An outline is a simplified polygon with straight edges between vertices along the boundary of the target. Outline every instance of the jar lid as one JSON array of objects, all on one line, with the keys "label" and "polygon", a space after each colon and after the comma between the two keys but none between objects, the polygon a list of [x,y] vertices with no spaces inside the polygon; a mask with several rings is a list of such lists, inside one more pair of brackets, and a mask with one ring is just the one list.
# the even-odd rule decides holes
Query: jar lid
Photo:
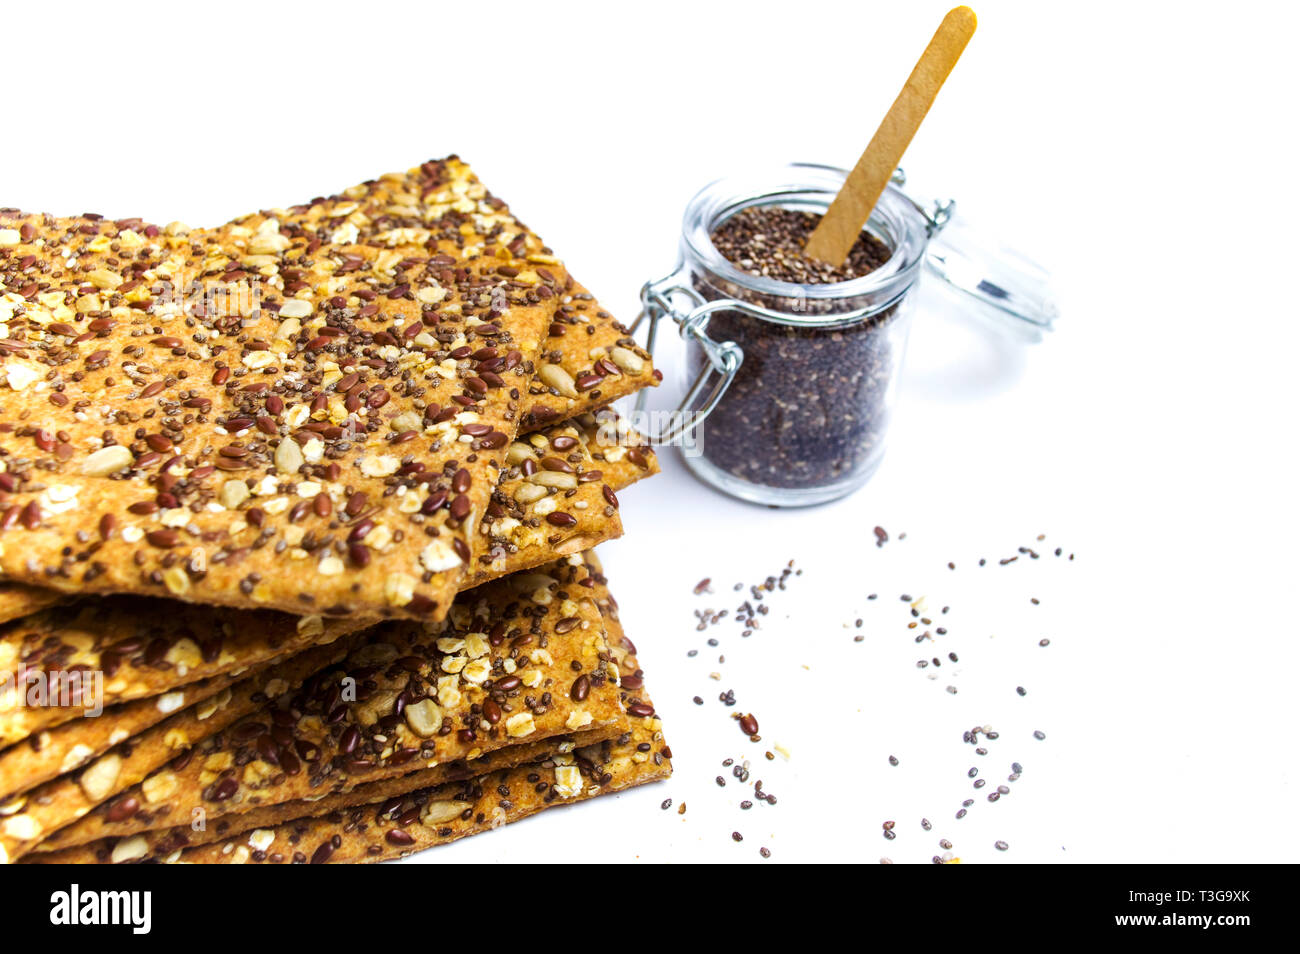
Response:
[{"label": "jar lid", "polygon": [[969,305],[971,314],[990,323],[1000,331],[1009,332],[1029,342],[1038,342],[1053,326],[1060,310],[1050,296],[1049,275],[1045,269],[994,238],[977,230],[951,210],[950,205],[943,210],[946,220],[930,241],[925,258],[926,272],[939,278],[961,305]]}]

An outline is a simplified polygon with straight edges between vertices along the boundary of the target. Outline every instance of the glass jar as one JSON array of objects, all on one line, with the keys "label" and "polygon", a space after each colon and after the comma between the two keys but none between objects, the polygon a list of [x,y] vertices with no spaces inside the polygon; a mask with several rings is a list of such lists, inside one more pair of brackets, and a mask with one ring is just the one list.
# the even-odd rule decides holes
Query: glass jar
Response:
[{"label": "glass jar", "polygon": [[[955,267],[952,249],[930,252],[930,240],[949,222],[953,202],[926,212],[901,190],[901,169],[876,205],[865,229],[888,248],[888,261],[862,277],[831,284],[796,284],[746,272],[721,255],[711,236],[731,216],[758,205],[823,214],[843,183],[845,172],[827,166],[793,164],[766,172],[730,177],[710,184],[691,200],[684,215],[679,265],[671,275],[642,289],[643,315],[649,318],[651,348],[658,318],[666,314],[677,321],[687,342],[686,372],[692,382],[682,408],[688,410],[668,438],[695,429],[682,457],[690,470],[707,483],[744,500],[776,506],[810,506],[840,497],[864,485],[881,463],[919,279],[927,264],[948,282],[1008,315],[1040,330],[1051,325],[1055,308],[1019,308],[1024,294],[1014,281],[972,281],[969,276],[986,270]],[[1026,298],[1043,305],[1046,300],[1032,289]]]}]

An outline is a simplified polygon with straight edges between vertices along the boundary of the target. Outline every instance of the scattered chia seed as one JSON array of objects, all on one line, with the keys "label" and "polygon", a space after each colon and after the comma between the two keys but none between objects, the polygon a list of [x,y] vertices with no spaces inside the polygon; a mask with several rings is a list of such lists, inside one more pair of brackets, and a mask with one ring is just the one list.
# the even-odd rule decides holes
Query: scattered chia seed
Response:
[{"label": "scattered chia seed", "polygon": [[994,846],[997,850],[1002,851],[1007,851],[1010,845],[1005,841],[1000,840],[996,841]]},{"label": "scattered chia seed", "polygon": [[[769,601],[775,592],[785,590],[789,577],[800,574],[790,561],[780,573],[748,587],[748,593],[733,610],[694,609],[698,630],[714,626],[729,616],[735,619],[746,637],[760,632],[760,622],[765,617],[789,619],[788,614],[772,613]],[[930,642],[936,655],[916,660],[915,668],[936,670],[926,675],[934,681],[945,662],[956,665],[961,661],[957,650],[943,647],[939,639],[950,635],[947,627],[935,627],[931,616],[948,616],[952,607],[944,604],[938,612],[924,606],[925,597],[914,597],[913,592],[900,592],[898,600],[907,606],[906,629],[912,632],[916,643]],[[974,747],[976,756],[987,756],[989,750],[980,742],[998,740],[999,733],[986,724],[963,731],[963,740]],[[763,790],[762,780],[752,783],[753,795],[737,801],[740,811],[752,811],[756,802],[776,805],[777,797]],[[748,737],[757,742],[758,720],[752,713],[743,713],[728,712]],[[751,785],[748,760],[739,765],[730,757],[722,762],[741,786]],[[997,560],[1004,567],[1023,556],[1036,561],[1040,556],[1032,547],[1019,547],[1017,554]],[[977,766],[970,766],[967,775],[976,791],[984,789],[990,784]],[[1010,785],[1001,784],[984,794],[991,804],[1010,794]],[[735,688],[719,692],[719,701],[729,709],[738,703]],[[894,821],[882,823],[882,838],[895,841],[897,833]],[[696,594],[713,593],[712,577],[704,577],[695,587]],[[951,853],[951,842],[941,839],[946,854],[932,859],[941,864],[956,860]],[[1014,761],[1006,781],[1012,784],[1020,778],[1024,767]],[[865,617],[856,615],[843,629],[865,630]],[[959,820],[966,816],[975,799],[964,799],[954,817]],[[881,546],[891,538],[884,529],[876,527]],[[891,768],[902,764],[895,754],[886,755]],[[920,818],[923,831],[933,831],[931,820]],[[720,647],[720,639],[704,637],[709,647]],[[1020,685],[1014,687],[1019,698],[1027,697],[1027,689]],[[669,810],[674,804],[670,797],[661,803],[661,810]],[[721,774],[714,779],[718,787],[726,787],[727,781]],[[1037,641],[1040,648],[1050,646],[1050,639],[1044,636]],[[1045,731],[1033,730],[1034,739],[1045,740]],[[864,642],[865,632],[854,633],[854,642]],[[945,685],[946,693],[957,694],[957,685]],[[866,599],[870,602],[878,601],[879,593],[868,593]],[[733,592],[745,592],[746,584],[736,583]],[[1033,606],[1043,605],[1039,597],[1028,597]],[[765,760],[775,761],[774,752],[764,751]],[[770,849],[761,847],[760,856],[770,858]],[[712,672],[709,677],[721,682],[721,672]],[[692,697],[696,706],[703,706],[702,696]],[[998,841],[998,850],[1007,850],[1007,842]],[[731,833],[735,841],[744,840],[739,832]],[[678,807],[678,814],[685,814],[685,802]],[[958,560],[946,564],[955,572]],[[687,656],[696,657],[699,650],[691,649]],[[978,565],[985,566],[988,561],[981,558]],[[902,540],[905,534],[900,533],[893,539]],[[881,863],[894,863],[886,857]]]},{"label": "scattered chia seed", "polygon": [[661,802],[661,810],[668,810],[672,805],[672,798],[667,798]]}]

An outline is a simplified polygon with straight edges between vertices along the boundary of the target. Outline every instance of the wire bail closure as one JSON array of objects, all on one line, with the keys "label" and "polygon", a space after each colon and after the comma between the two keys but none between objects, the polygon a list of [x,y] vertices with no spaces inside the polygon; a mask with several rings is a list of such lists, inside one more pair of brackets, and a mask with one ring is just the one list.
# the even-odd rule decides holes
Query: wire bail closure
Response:
[{"label": "wire bail closure", "polygon": [[[709,335],[706,328],[708,317],[715,311],[726,309],[746,310],[744,303],[724,299],[707,303],[688,283],[689,269],[683,257],[669,276],[645,284],[640,293],[642,308],[630,330],[634,335],[644,321],[648,326],[645,348],[653,356],[659,321],[666,315],[676,323],[683,338],[694,338],[708,359],[672,416],[672,422],[666,427],[644,435],[654,444],[661,445],[678,443],[711,413],[734,380],[743,360],[743,351],[732,341],[717,342]],[[684,295],[695,306],[689,311],[681,311],[673,300],[675,295]],[[647,393],[643,390],[637,397],[636,408],[638,415],[643,411]],[[709,395],[696,406],[706,389]],[[716,381],[708,388],[710,379],[715,377]]]}]

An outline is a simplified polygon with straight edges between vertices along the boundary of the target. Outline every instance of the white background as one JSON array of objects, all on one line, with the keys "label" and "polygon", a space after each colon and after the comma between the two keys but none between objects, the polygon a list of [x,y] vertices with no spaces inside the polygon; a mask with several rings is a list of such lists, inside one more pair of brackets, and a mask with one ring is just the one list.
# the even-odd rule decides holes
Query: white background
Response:
[{"label": "white background", "polygon": [[[758,861],[763,844],[780,860],[928,861],[946,836],[964,862],[1285,860],[1295,804],[1295,353],[1295,8],[1279,4],[1014,4],[980,0],[980,28],[904,161],[919,196],[955,196],[966,216],[1052,267],[1063,318],[1047,343],[1008,353],[928,296],[916,323],[889,455],[874,481],[849,500],[809,511],[773,511],[736,503],[696,483],[666,454],[664,476],[623,493],[627,536],[602,551],[677,757],[671,782],[558,812],[424,856],[421,861],[603,861]],[[795,4],[325,4],[118,5],[18,4],[4,15],[6,114],[0,150],[0,205],[214,224],[259,207],[289,204],[454,150],[551,243],[608,306],[630,319],[640,284],[672,267],[681,210],[696,188],[740,166],[797,160],[852,164],[946,9],[946,3],[801,3]],[[791,559],[807,571],[774,599],[763,630],[742,641],[732,620],[697,634],[694,608],[735,608],[734,582],[756,583]],[[902,593],[953,606],[946,635],[924,654],[959,653],[934,682],[918,669]],[[749,758],[779,804],[740,811],[741,786],[714,784],[724,757]],[[744,740],[716,696],[730,687],[761,722],[763,745]],[[984,759],[960,741],[963,729],[988,723],[1001,734]],[[999,804],[983,799],[1016,759],[1026,771]],[[1023,544],[1050,555],[998,567]],[[965,769],[978,764],[991,788],[973,792]],[[874,525],[908,539],[873,547]],[[792,757],[767,763],[761,750],[779,742]],[[691,587],[708,575],[719,592],[696,598]],[[964,797],[978,799],[965,820],[952,817]],[[881,838],[882,821],[897,821],[896,841]],[[672,382],[674,352],[660,356]]]}]

